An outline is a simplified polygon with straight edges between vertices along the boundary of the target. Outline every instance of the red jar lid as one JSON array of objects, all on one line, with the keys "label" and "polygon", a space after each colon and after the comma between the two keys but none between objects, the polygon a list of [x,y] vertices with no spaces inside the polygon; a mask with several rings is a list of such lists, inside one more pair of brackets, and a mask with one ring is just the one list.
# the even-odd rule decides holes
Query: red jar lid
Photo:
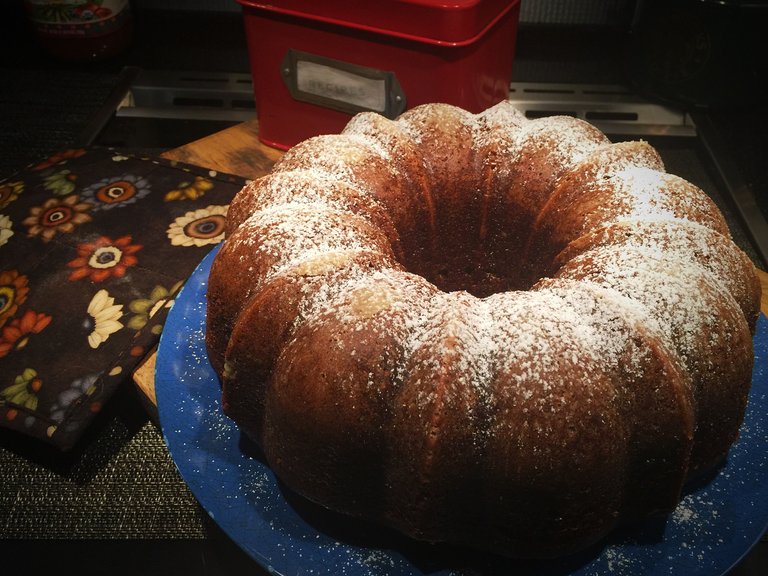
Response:
[{"label": "red jar lid", "polygon": [[237,0],[244,8],[286,15],[391,36],[432,44],[457,46],[470,44],[476,41],[502,17],[519,4],[519,0],[378,0],[374,2],[351,2],[347,0],[326,0],[319,2],[308,0],[274,0],[270,2],[260,2],[256,0]]}]

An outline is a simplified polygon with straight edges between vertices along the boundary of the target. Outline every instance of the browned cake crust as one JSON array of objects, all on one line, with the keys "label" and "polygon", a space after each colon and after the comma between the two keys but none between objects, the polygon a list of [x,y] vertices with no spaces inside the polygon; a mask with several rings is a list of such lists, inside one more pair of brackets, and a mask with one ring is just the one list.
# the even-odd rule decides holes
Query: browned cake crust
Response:
[{"label": "browned cake crust", "polygon": [[224,410],[261,448],[278,477],[296,492],[331,509],[393,526],[414,538],[463,544],[511,556],[548,557],[571,553],[598,541],[623,521],[674,509],[686,480],[719,464],[736,438],[744,413],[753,363],[752,338],[759,307],[760,287],[753,264],[733,242],[721,213],[706,195],[690,183],[666,173],[657,152],[645,142],[612,143],[592,125],[567,116],[528,121],[506,101],[477,116],[443,104],[423,105],[391,121],[370,112],[354,117],[342,134],[313,137],[290,150],[268,175],[246,186],[230,205],[226,239],[213,264],[208,285],[207,343],[209,356],[222,381]]}]

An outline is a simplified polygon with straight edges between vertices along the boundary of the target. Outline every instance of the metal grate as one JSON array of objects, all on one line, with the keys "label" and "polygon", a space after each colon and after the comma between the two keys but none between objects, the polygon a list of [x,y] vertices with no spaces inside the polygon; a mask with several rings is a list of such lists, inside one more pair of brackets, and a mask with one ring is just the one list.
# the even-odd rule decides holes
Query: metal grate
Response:
[{"label": "metal grate", "polygon": [[185,119],[244,121],[252,119],[255,113],[252,80],[250,74],[236,73],[202,72],[180,72],[141,70],[136,73],[116,111],[118,117],[180,118]]},{"label": "metal grate", "polygon": [[[629,135],[696,136],[695,125],[687,113],[643,99],[624,86],[616,85],[590,85],[516,82],[511,84],[509,100],[530,118],[556,114],[567,114],[589,121],[608,134]],[[122,94],[114,112],[117,117],[166,118],[201,120],[246,121],[255,115],[252,80],[249,74],[208,72],[179,72],[135,69],[126,73]]]},{"label": "metal grate", "polygon": [[520,82],[511,84],[509,100],[529,118],[534,118],[552,115],[570,115],[590,122],[606,133],[616,135],[676,136],[695,137],[697,133],[694,122],[686,112],[646,100],[625,87],[618,85],[588,85]]}]

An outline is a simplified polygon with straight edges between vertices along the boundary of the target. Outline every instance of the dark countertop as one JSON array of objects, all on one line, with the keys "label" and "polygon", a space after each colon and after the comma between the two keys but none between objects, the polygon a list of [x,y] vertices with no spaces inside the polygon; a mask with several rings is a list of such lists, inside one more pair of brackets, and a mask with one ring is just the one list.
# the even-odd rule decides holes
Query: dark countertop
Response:
[{"label": "dark countertop", "polygon": [[108,100],[124,67],[133,66],[161,70],[198,70],[249,73],[248,58],[241,16],[237,13],[157,12],[135,14],[133,41],[127,52],[112,60],[92,63],[76,63],[58,60],[50,56],[37,42],[33,32],[15,0],[10,6],[4,4],[0,11],[0,70],[3,80],[0,84],[0,129],[4,136],[0,145],[0,174],[5,174],[73,144],[92,118]]},{"label": "dark countertop", "polygon": [[[121,574],[149,573],[196,574],[262,573],[202,510],[177,472],[157,425],[128,381],[74,451],[63,455],[0,429],[0,551],[18,558],[34,573],[71,568],[82,574],[110,573]],[[122,70],[127,64],[160,70],[212,70],[247,73],[249,68],[240,14],[157,12],[137,13],[135,41],[128,52],[114,61],[87,65],[58,63],[40,50],[23,19],[16,1],[0,11],[0,132],[0,179],[21,167],[71,145],[109,97]],[[626,83],[620,51],[614,50],[618,35],[585,30],[531,28],[520,30],[514,79],[547,82]],[[764,159],[765,123],[756,123],[752,110],[723,113],[718,124],[738,156],[749,160],[742,167],[744,178],[768,197]],[[768,562],[768,545],[761,543],[733,573],[745,576],[764,573]]]}]

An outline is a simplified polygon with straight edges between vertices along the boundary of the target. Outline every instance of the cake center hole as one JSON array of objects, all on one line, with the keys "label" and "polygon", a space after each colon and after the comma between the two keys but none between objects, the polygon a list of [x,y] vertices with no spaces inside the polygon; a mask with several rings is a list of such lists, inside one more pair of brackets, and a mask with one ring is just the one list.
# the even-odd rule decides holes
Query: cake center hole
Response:
[{"label": "cake center hole", "polygon": [[542,276],[539,264],[527,259],[525,247],[512,244],[506,250],[493,250],[502,243],[485,240],[470,242],[465,238],[454,245],[444,243],[440,245],[431,259],[420,261],[416,255],[411,262],[406,263],[409,270],[424,277],[445,292],[464,291],[481,298],[497,293],[518,290],[528,290]]}]

